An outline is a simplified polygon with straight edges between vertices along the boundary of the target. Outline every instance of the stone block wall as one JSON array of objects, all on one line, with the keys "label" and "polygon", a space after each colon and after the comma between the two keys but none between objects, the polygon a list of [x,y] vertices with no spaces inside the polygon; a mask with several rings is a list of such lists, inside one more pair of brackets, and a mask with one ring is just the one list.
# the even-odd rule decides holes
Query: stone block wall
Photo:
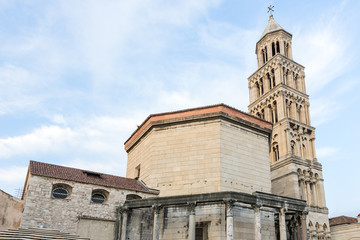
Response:
[{"label": "stone block wall", "polygon": [[239,191],[249,193],[256,191],[271,193],[270,165],[269,158],[269,140],[267,135],[249,129],[226,121],[221,121],[221,131],[220,144],[221,154],[220,158],[221,164],[221,191]]},{"label": "stone block wall", "polygon": [[268,133],[253,129],[243,124],[234,123],[220,118],[212,119],[213,118],[190,122],[156,126],[143,136],[128,152],[127,178],[135,178],[137,173],[136,169],[140,165],[140,178],[147,186],[160,190],[160,196],[166,196],[207,193],[223,191],[239,191],[249,193],[260,191],[270,193],[271,189],[269,154],[269,138]]},{"label": "stone block wall", "polygon": [[[145,199],[148,194],[125,190],[105,187],[96,185],[88,184],[37,176],[30,176],[26,188],[25,207],[21,224],[22,228],[45,226],[49,228],[71,233],[76,233],[80,217],[89,217],[99,219],[97,220],[115,221],[116,208],[124,203],[128,194],[136,194]],[[71,195],[66,199],[59,199],[53,198],[51,194],[53,185],[59,183],[68,185],[72,187]],[[93,203],[91,200],[92,191],[100,189],[110,192],[106,201],[104,204]]]}]

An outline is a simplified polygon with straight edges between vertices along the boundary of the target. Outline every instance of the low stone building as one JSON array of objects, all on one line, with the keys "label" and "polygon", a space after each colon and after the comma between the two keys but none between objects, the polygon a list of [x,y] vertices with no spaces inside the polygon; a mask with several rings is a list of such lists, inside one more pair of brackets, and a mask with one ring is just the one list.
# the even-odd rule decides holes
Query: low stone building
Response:
[{"label": "low stone building", "polygon": [[356,218],[344,216],[335,217],[329,219],[330,224],[330,228],[332,235],[332,239],[335,240],[360,240],[360,213]]},{"label": "low stone building", "polygon": [[22,228],[37,227],[41,226],[52,229],[56,229],[65,232],[76,233],[82,237],[88,237],[94,239],[113,239],[116,229],[115,225],[116,221],[116,208],[124,203],[126,199],[142,198],[152,196],[156,196],[158,193],[148,189],[135,179],[131,179],[100,173],[38,162],[34,161],[30,161],[28,172],[26,179],[23,197],[25,204],[21,225]]}]

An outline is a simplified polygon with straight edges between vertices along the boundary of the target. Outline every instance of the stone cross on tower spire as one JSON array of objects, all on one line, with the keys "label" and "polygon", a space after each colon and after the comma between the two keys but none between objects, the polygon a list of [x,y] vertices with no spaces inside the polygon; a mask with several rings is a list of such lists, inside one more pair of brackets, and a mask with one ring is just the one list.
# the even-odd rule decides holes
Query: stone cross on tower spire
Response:
[{"label": "stone cross on tower spire", "polygon": [[270,13],[270,16],[272,16],[272,12],[274,12],[274,9],[273,8],[275,7],[270,4],[268,8],[268,11],[266,12]]}]

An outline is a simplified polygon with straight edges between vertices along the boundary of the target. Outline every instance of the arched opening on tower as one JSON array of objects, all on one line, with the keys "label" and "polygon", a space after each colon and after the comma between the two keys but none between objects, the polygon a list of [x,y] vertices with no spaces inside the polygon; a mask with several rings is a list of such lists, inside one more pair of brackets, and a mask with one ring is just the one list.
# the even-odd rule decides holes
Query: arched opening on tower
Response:
[{"label": "arched opening on tower", "polygon": [[276,52],[275,45],[274,41],[272,44],[272,56],[274,56]]},{"label": "arched opening on tower", "polygon": [[280,45],[278,40],[276,43],[276,52],[279,53],[280,53]]},{"label": "arched opening on tower", "polygon": [[274,77],[272,79],[270,83],[271,85],[272,83],[272,87],[275,87],[276,86],[275,73],[273,68],[271,71],[272,74],[270,75]]},{"label": "arched opening on tower", "polygon": [[279,146],[277,142],[274,142],[273,145],[273,149],[272,147],[273,153],[273,158],[274,162],[277,162],[279,159]]}]

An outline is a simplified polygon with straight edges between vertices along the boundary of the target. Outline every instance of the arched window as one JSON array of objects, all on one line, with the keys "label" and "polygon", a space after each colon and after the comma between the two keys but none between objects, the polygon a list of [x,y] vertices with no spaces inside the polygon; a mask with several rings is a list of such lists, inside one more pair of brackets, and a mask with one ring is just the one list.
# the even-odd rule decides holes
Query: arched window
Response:
[{"label": "arched window", "polygon": [[274,56],[276,51],[275,47],[275,43],[273,41],[272,46],[272,56]]},{"label": "arched window", "polygon": [[271,72],[272,74],[270,75],[274,77],[273,78],[271,81],[272,83],[272,87],[275,87],[276,86],[276,82],[274,69],[272,69]]},{"label": "arched window", "polygon": [[257,98],[260,97],[260,87],[258,82],[255,83],[256,91],[256,96]]},{"label": "arched window", "polygon": [[101,189],[95,189],[97,190],[93,190],[92,193],[91,198],[91,202],[101,204],[105,203],[108,199],[109,193],[108,191]]},{"label": "arched window", "polygon": [[267,47],[265,47],[265,57],[267,63],[268,60]]},{"label": "arched window", "polygon": [[288,43],[284,42],[284,52],[286,57],[288,57],[288,47],[289,47]]},{"label": "arched window", "polygon": [[294,140],[291,140],[290,145],[291,150],[291,154],[295,155],[296,153],[296,147],[295,149],[296,145],[296,144]]},{"label": "arched window", "polygon": [[142,197],[138,195],[134,194],[130,194],[126,195],[126,200],[131,200],[142,199]]},{"label": "arched window", "polygon": [[67,199],[69,198],[71,194],[72,188],[71,186],[63,183],[58,183],[53,185],[51,195],[52,198],[61,199]]},{"label": "arched window", "polygon": [[274,101],[273,105],[274,111],[273,109],[274,113],[274,121],[275,123],[278,122],[278,114],[277,107],[277,103],[278,102]]},{"label": "arched window", "polygon": [[280,53],[280,48],[279,41],[277,41],[276,44],[276,52],[279,53]]},{"label": "arched window", "polygon": [[265,64],[266,60],[265,52],[263,48],[262,51],[263,64]]},{"label": "arched window", "polygon": [[262,77],[260,80],[260,95],[263,95],[264,93],[264,85]]},{"label": "arched window", "polygon": [[273,158],[275,162],[279,160],[279,147],[277,142],[273,143],[273,150],[272,148],[273,152]]}]

